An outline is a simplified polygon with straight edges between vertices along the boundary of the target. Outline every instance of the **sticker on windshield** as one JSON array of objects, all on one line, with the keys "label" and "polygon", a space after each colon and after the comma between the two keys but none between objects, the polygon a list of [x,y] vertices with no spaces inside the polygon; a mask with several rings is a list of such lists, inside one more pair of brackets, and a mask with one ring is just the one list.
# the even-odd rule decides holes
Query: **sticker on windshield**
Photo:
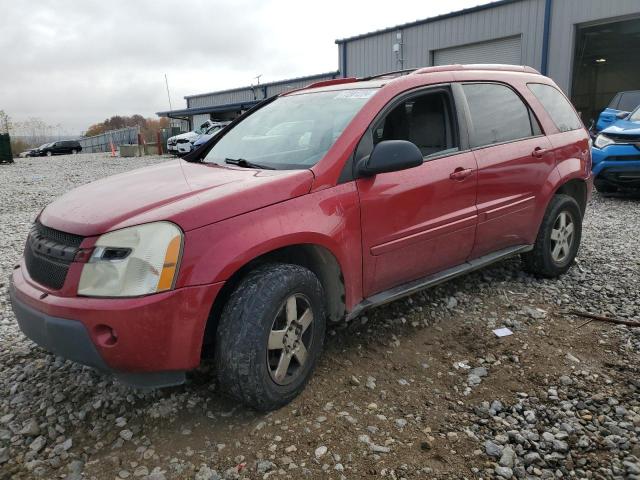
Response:
[{"label": "sticker on windshield", "polygon": [[355,89],[351,90],[347,90],[339,91],[333,99],[348,99],[346,98],[355,99],[366,99],[372,97],[376,91],[376,89]]}]

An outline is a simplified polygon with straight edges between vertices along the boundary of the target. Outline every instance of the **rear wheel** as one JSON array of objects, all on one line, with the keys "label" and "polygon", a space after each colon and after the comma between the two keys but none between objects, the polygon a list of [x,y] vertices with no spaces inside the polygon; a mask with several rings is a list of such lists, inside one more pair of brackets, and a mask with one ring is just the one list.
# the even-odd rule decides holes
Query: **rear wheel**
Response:
[{"label": "rear wheel", "polygon": [[582,214],[580,208],[575,199],[567,195],[555,195],[551,201],[543,218],[533,250],[522,255],[524,266],[528,272],[547,277],[555,277],[564,273],[569,269],[575,258],[580,244],[582,227]]},{"label": "rear wheel", "polygon": [[216,339],[215,359],[220,385],[225,391],[245,404],[261,411],[273,410],[287,404],[301,392],[313,372],[323,346],[325,331],[324,293],[321,284],[315,275],[307,269],[296,265],[282,264],[268,264],[253,271],[239,284],[226,305],[221,316]]},{"label": "rear wheel", "polygon": [[77,150],[75,149],[73,149],[71,153],[74,155],[77,154]]}]

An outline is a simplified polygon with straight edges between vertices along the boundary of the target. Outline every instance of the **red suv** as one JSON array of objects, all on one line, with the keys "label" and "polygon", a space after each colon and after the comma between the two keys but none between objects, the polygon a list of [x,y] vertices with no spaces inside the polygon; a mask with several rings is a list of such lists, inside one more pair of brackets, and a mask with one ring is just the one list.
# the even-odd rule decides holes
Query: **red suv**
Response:
[{"label": "red suv", "polygon": [[528,271],[553,278],[569,269],[579,248],[582,219],[592,186],[589,138],[573,107],[552,81],[526,66],[457,66],[421,68],[406,75],[387,75],[365,79],[343,78],[320,83],[264,101],[187,157],[104,179],[75,189],[43,209],[30,230],[23,257],[12,275],[11,299],[18,322],[26,336],[58,355],[114,373],[122,381],[139,386],[166,386],[184,382],[186,371],[197,367],[206,351],[214,354],[220,386],[240,401],[263,411],[284,405],[302,391],[321,353],[327,321],[338,321],[518,253]]}]

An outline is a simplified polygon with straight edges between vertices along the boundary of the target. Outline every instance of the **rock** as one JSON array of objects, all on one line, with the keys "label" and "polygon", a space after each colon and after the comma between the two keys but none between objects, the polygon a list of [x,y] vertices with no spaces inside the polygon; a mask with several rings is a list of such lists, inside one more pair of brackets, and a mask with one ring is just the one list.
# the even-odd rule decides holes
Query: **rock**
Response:
[{"label": "rock", "polygon": [[369,447],[372,452],[377,453],[388,453],[392,450],[388,447],[374,444],[370,444]]},{"label": "rock", "polygon": [[492,457],[496,458],[500,458],[502,454],[503,447],[500,446],[493,442],[489,440],[487,440],[484,445],[486,454]]},{"label": "rock", "polygon": [[34,441],[30,443],[29,447],[32,451],[36,452],[39,452],[46,444],[46,438],[43,436],[38,436]]},{"label": "rock", "polygon": [[373,377],[368,375],[365,386],[369,389],[371,390],[375,390],[376,386],[376,379]]},{"label": "rock", "polygon": [[120,438],[121,438],[126,441],[130,441],[131,440],[133,436],[133,432],[131,430],[125,429],[126,430],[122,430],[119,434]]},{"label": "rock", "polygon": [[560,377],[559,380],[562,385],[567,386],[573,384],[573,381],[570,376],[564,375]]},{"label": "rock", "polygon": [[508,446],[503,449],[502,454],[500,458],[499,463],[501,466],[506,467],[513,468],[516,460],[516,455],[514,451],[511,447]]},{"label": "rock", "polygon": [[506,479],[510,479],[513,475],[513,471],[510,467],[499,466],[495,468],[495,472],[498,476]]},{"label": "rock", "polygon": [[320,458],[324,456],[327,453],[328,449],[326,446],[321,446],[315,449],[315,456],[316,458]]},{"label": "rock", "polygon": [[6,463],[9,459],[9,449],[6,447],[0,447],[0,464]]},{"label": "rock", "polygon": [[576,363],[580,363],[580,360],[576,357],[570,353],[567,353],[565,356],[566,359],[571,362]]},{"label": "rock", "polygon": [[540,464],[542,460],[540,454],[536,452],[532,452],[525,454],[524,459],[524,461],[525,465]]},{"label": "rock", "polygon": [[397,428],[402,429],[408,424],[407,420],[403,419],[396,419],[395,422],[394,422]]},{"label": "rock", "polygon": [[351,376],[350,379],[350,384],[354,386],[360,386],[360,382],[358,378],[354,376]]},{"label": "rock", "polygon": [[19,433],[22,435],[34,437],[40,434],[40,428],[36,420],[32,418],[25,423]]},{"label": "rock", "polygon": [[259,460],[257,464],[256,469],[258,474],[264,474],[270,471],[276,467],[276,466],[273,462],[266,460]]}]

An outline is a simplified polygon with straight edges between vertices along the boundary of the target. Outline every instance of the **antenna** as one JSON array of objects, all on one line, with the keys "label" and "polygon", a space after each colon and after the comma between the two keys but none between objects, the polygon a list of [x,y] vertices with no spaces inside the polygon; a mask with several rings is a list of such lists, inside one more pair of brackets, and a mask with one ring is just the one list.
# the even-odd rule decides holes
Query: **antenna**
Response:
[{"label": "antenna", "polygon": [[169,105],[169,109],[171,112],[172,108],[170,94],[168,82],[167,76],[166,72],[164,75],[168,99]]}]

